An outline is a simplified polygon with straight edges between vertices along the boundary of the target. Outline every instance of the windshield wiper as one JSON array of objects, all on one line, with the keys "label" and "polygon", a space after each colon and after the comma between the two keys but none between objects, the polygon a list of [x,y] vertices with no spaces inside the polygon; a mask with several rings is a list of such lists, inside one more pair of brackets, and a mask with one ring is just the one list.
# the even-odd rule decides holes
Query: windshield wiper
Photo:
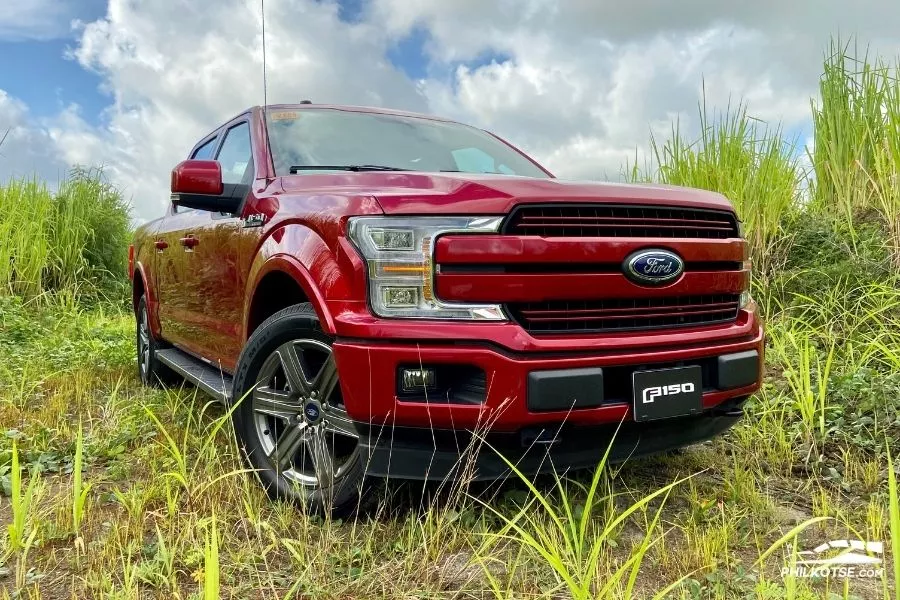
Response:
[{"label": "windshield wiper", "polygon": [[370,164],[364,164],[360,165],[302,165],[292,166],[288,169],[290,174],[295,174],[302,171],[319,170],[334,170],[360,172],[369,171],[409,171],[410,169]]}]

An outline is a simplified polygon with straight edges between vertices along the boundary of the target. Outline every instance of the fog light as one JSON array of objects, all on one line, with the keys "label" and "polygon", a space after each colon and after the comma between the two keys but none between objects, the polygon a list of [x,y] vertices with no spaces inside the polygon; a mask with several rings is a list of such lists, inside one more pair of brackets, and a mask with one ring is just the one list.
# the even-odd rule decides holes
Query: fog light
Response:
[{"label": "fog light", "polygon": [[401,387],[404,392],[410,392],[419,391],[425,389],[432,389],[436,387],[436,375],[434,369],[427,368],[423,369],[401,369]]},{"label": "fog light", "polygon": [[386,287],[382,290],[384,306],[393,308],[414,307],[418,306],[418,290],[414,287]]},{"label": "fog light", "polygon": [[746,307],[750,303],[752,299],[749,291],[745,291],[740,294],[739,301],[739,307],[742,309]]}]

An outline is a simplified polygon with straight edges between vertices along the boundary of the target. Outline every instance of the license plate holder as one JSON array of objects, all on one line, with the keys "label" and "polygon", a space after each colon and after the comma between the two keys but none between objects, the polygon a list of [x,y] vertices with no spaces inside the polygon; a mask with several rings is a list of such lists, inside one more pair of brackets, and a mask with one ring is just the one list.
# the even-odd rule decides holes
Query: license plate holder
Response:
[{"label": "license plate holder", "polygon": [[699,365],[633,372],[633,415],[635,421],[646,421],[698,414],[702,411],[702,370]]}]

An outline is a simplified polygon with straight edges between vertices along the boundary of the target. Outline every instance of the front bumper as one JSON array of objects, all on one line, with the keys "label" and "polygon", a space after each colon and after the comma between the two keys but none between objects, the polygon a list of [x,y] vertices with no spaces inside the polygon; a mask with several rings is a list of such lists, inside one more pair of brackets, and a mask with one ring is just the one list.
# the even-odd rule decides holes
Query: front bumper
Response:
[{"label": "front bumper", "polygon": [[608,462],[615,463],[640,456],[658,453],[710,439],[726,431],[741,418],[745,396],[727,401],[701,415],[640,423],[631,422],[578,427],[568,423],[530,427],[514,432],[471,432],[455,430],[432,430],[423,428],[381,427],[357,424],[361,434],[361,445],[367,473],[374,477],[439,481],[458,480],[476,481],[515,478],[507,461],[525,476],[553,472],[560,474],[568,470],[596,467],[608,449]]},{"label": "front bumper", "polygon": [[[344,403],[351,418],[360,423],[382,426],[466,430],[489,427],[491,431],[514,432],[529,426],[564,423],[579,426],[605,425],[631,419],[630,372],[636,369],[664,368],[692,364],[708,364],[709,376],[704,377],[703,408],[709,410],[729,400],[748,396],[757,390],[762,377],[763,332],[753,311],[744,311],[735,325],[713,331],[686,330],[666,334],[669,344],[651,343],[653,335],[634,335],[616,346],[590,347],[569,340],[569,346],[526,351],[515,350],[488,340],[474,341],[445,339],[440,325],[419,323],[417,342],[398,339],[351,339],[339,336],[334,345]],[[447,403],[438,398],[404,400],[398,393],[398,366],[419,365],[470,365],[484,372],[484,397],[481,403]],[[603,385],[612,387],[599,404],[588,407],[566,403],[564,411],[529,408],[529,380],[532,373],[542,371],[599,368],[609,373]],[[733,388],[734,380],[718,376],[718,357],[755,351],[759,357],[755,381]],[[730,330],[733,337],[722,339],[724,329]],[[397,326],[409,329],[415,325],[403,323]],[[430,340],[427,331],[435,331]],[[566,341],[555,339],[553,345]],[[720,380],[729,384],[719,386]]]}]

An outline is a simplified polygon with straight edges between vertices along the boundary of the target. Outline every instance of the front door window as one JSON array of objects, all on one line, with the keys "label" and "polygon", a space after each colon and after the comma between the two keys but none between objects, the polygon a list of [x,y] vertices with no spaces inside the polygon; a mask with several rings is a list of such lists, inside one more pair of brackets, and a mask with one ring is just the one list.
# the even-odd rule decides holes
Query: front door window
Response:
[{"label": "front door window", "polygon": [[223,183],[228,184],[234,184],[249,183],[253,178],[252,156],[249,125],[245,122],[229,129],[217,157],[222,169]]}]

